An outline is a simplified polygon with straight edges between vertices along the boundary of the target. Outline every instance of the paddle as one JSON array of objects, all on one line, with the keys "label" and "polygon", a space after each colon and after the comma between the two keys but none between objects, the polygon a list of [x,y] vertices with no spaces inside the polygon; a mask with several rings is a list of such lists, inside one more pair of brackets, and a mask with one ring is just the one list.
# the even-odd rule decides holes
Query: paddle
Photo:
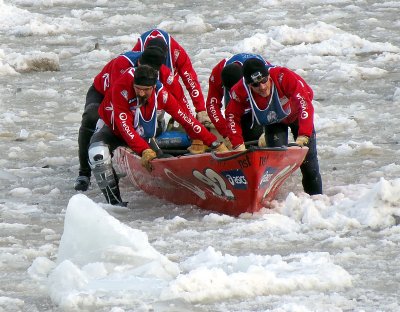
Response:
[{"label": "paddle", "polygon": [[150,146],[156,153],[157,157],[159,157],[163,155],[163,151],[162,150],[158,145],[154,137],[150,138],[148,142]]},{"label": "paddle", "polygon": [[148,144],[149,142],[150,147],[156,152],[157,158],[168,158],[173,157],[173,155],[164,153],[164,152],[158,145],[154,137],[152,137],[151,139],[150,137]]}]

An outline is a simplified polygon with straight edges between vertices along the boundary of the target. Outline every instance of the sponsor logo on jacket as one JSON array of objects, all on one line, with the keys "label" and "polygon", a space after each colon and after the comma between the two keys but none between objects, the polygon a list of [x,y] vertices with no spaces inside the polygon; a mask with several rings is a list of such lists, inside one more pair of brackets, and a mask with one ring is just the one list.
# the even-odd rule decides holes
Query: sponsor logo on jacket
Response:
[{"label": "sponsor logo on jacket", "polygon": [[274,111],[270,111],[269,113],[268,111],[267,120],[270,124],[271,123],[276,120],[277,120],[277,113]]},{"label": "sponsor logo on jacket", "polygon": [[174,79],[174,75],[171,73],[168,77],[166,83],[167,81],[167,84],[171,85],[172,84]]},{"label": "sponsor logo on jacket", "polygon": [[106,91],[109,87],[109,73],[105,73],[105,75],[104,73],[102,77],[103,79],[103,90]]},{"label": "sponsor logo on jacket", "polygon": [[211,75],[210,80],[212,82],[216,81],[215,80],[215,79],[214,75]]},{"label": "sponsor logo on jacket", "polygon": [[191,96],[193,97],[197,97],[199,96],[199,92],[196,88],[195,82],[194,81],[190,74],[186,71],[185,70],[184,75],[191,88]]},{"label": "sponsor logo on jacket", "polygon": [[296,96],[297,99],[299,100],[301,108],[300,118],[303,119],[307,119],[308,117],[307,107],[307,103],[306,101],[300,93],[297,93]]},{"label": "sponsor logo on jacket", "polygon": [[162,97],[164,105],[166,102],[167,104],[168,98],[168,93],[164,91],[162,93]]},{"label": "sponsor logo on jacket", "polygon": [[228,117],[228,125],[230,128],[232,133],[235,134],[237,133],[236,126],[236,124],[233,119],[234,117],[234,115],[233,114],[229,114]]},{"label": "sponsor logo on jacket", "polygon": [[[239,101],[239,99],[236,93],[234,92],[236,91],[232,91],[230,94],[231,98],[237,101]],[[247,100],[248,101],[249,101],[248,97]]]},{"label": "sponsor logo on jacket", "polygon": [[174,57],[174,61],[175,63],[178,58],[180,54],[180,53],[179,49],[174,49],[174,54],[173,52]]},{"label": "sponsor logo on jacket", "polygon": [[127,123],[127,114],[123,112],[119,114],[119,118],[121,121],[122,127],[127,135],[132,139],[134,138],[134,135],[131,128]]},{"label": "sponsor logo on jacket", "polygon": [[190,116],[189,116],[179,109],[178,112],[179,115],[183,118],[186,123],[190,125],[195,133],[200,133],[201,131],[201,126],[197,125],[194,124],[194,122]]},{"label": "sponsor logo on jacket", "polygon": [[126,90],[122,90],[121,93],[122,96],[127,100],[128,100],[128,91]]},{"label": "sponsor logo on jacket", "polygon": [[283,80],[284,74],[285,73],[280,73],[278,77],[278,81],[280,85],[281,84]]},{"label": "sponsor logo on jacket", "polygon": [[[128,100],[129,105],[130,104],[135,103],[137,103],[138,99],[135,97],[136,98],[132,98]],[[135,106],[134,104],[133,106]]]},{"label": "sponsor logo on jacket", "polygon": [[214,122],[219,122],[219,118],[217,114],[217,110],[215,106],[215,103],[216,105],[218,101],[217,98],[213,97],[212,97],[210,101],[209,112],[210,110],[212,118],[216,121]]},{"label": "sponsor logo on jacket", "polygon": [[160,33],[156,33],[154,34],[150,34],[146,40],[146,41],[150,41],[152,39],[156,38],[160,38],[164,39],[162,35]]}]

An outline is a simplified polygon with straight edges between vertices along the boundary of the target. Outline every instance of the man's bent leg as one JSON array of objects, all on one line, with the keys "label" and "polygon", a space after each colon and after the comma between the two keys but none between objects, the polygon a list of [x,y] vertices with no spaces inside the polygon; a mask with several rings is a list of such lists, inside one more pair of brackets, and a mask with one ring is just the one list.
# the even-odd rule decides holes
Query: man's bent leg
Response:
[{"label": "man's bent leg", "polygon": [[126,206],[127,203],[122,201],[118,184],[119,180],[112,165],[112,151],[119,146],[125,145],[124,141],[115,136],[110,128],[104,125],[99,129],[95,133],[91,138],[89,150],[89,160],[92,171],[95,178],[108,203],[115,205]]},{"label": "man's bent leg", "polygon": [[98,111],[100,103],[89,103],[86,107],[84,112],[82,116],[82,121],[78,136],[79,153],[80,171],[80,175],[85,175],[90,176],[90,167],[88,163],[88,149],[90,142],[90,140],[95,130],[96,124],[99,118]]},{"label": "man's bent leg", "polygon": [[304,191],[310,195],[322,194],[322,180],[319,169],[319,164],[317,155],[316,140],[316,135],[314,130],[308,145],[309,150],[307,154],[305,159],[300,167],[301,172],[303,177],[302,182]]},{"label": "man's bent leg", "polygon": [[101,141],[91,144],[89,150],[89,158],[91,169],[100,189],[104,195],[108,203],[113,205],[117,205],[122,204],[122,201],[118,184],[118,179],[112,166],[112,163],[110,151],[108,145]]},{"label": "man's bent leg", "polygon": [[78,135],[78,145],[79,149],[78,153],[80,166],[79,171],[79,175],[74,184],[75,190],[80,191],[85,191],[88,189],[90,181],[91,171],[88,161],[88,151],[90,140],[95,130],[96,124],[99,117],[98,112],[98,108],[104,96],[98,92],[92,85],[87,92],[85,108],[82,118],[81,124]]}]

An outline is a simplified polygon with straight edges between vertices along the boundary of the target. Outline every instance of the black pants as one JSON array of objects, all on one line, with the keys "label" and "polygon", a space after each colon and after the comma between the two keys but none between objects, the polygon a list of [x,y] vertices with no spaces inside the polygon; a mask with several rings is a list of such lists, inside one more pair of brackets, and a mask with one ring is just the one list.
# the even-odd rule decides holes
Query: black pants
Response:
[{"label": "black pants", "polygon": [[101,141],[108,145],[111,153],[118,147],[121,146],[127,146],[127,145],[124,140],[115,135],[112,130],[106,125],[103,126],[103,127],[93,134],[90,140],[90,144]]},{"label": "black pants", "polygon": [[[316,139],[316,133],[314,128],[307,147],[308,146],[309,150],[300,168],[303,177],[302,182],[303,188],[305,192],[311,195],[322,194],[322,179],[319,170],[319,166],[317,154]],[[265,134],[267,147],[276,147],[288,144],[288,126],[279,122],[278,124],[269,125],[265,127]],[[291,124],[289,125],[295,141],[297,138],[299,129],[298,124]]]},{"label": "black pants", "polygon": [[264,127],[260,125],[256,122],[255,121],[253,125],[252,117],[252,113],[247,113],[242,116],[241,121],[241,125],[243,138],[244,142],[254,141],[258,141],[259,138],[264,131]]},{"label": "black pants", "polygon": [[79,171],[79,175],[82,175],[90,177],[91,171],[88,161],[88,152],[90,140],[95,130],[96,124],[99,118],[98,109],[104,97],[104,96],[95,89],[93,85],[89,89],[86,96],[86,101],[84,111],[82,115],[82,119],[80,129],[79,127],[78,140],[79,152],[78,152],[80,167]]}]

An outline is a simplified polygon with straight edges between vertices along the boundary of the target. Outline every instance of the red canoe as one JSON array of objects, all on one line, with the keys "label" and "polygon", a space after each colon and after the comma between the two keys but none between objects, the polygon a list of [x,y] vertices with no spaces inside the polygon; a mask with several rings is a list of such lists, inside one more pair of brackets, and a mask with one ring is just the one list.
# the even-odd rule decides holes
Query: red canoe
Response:
[{"label": "red canoe", "polygon": [[129,148],[121,147],[115,151],[113,159],[117,166],[133,184],[147,193],[166,200],[176,204],[191,204],[207,210],[214,211],[234,216],[247,212],[251,213],[259,211],[262,207],[268,207],[270,201],[273,200],[284,181],[300,166],[304,159],[308,149],[294,146],[286,148],[259,148],[249,149],[245,152],[232,152],[217,154],[206,153],[197,155],[186,155],[169,158],[156,159],[152,161],[153,170],[150,174],[141,165],[140,158],[132,152]]}]

